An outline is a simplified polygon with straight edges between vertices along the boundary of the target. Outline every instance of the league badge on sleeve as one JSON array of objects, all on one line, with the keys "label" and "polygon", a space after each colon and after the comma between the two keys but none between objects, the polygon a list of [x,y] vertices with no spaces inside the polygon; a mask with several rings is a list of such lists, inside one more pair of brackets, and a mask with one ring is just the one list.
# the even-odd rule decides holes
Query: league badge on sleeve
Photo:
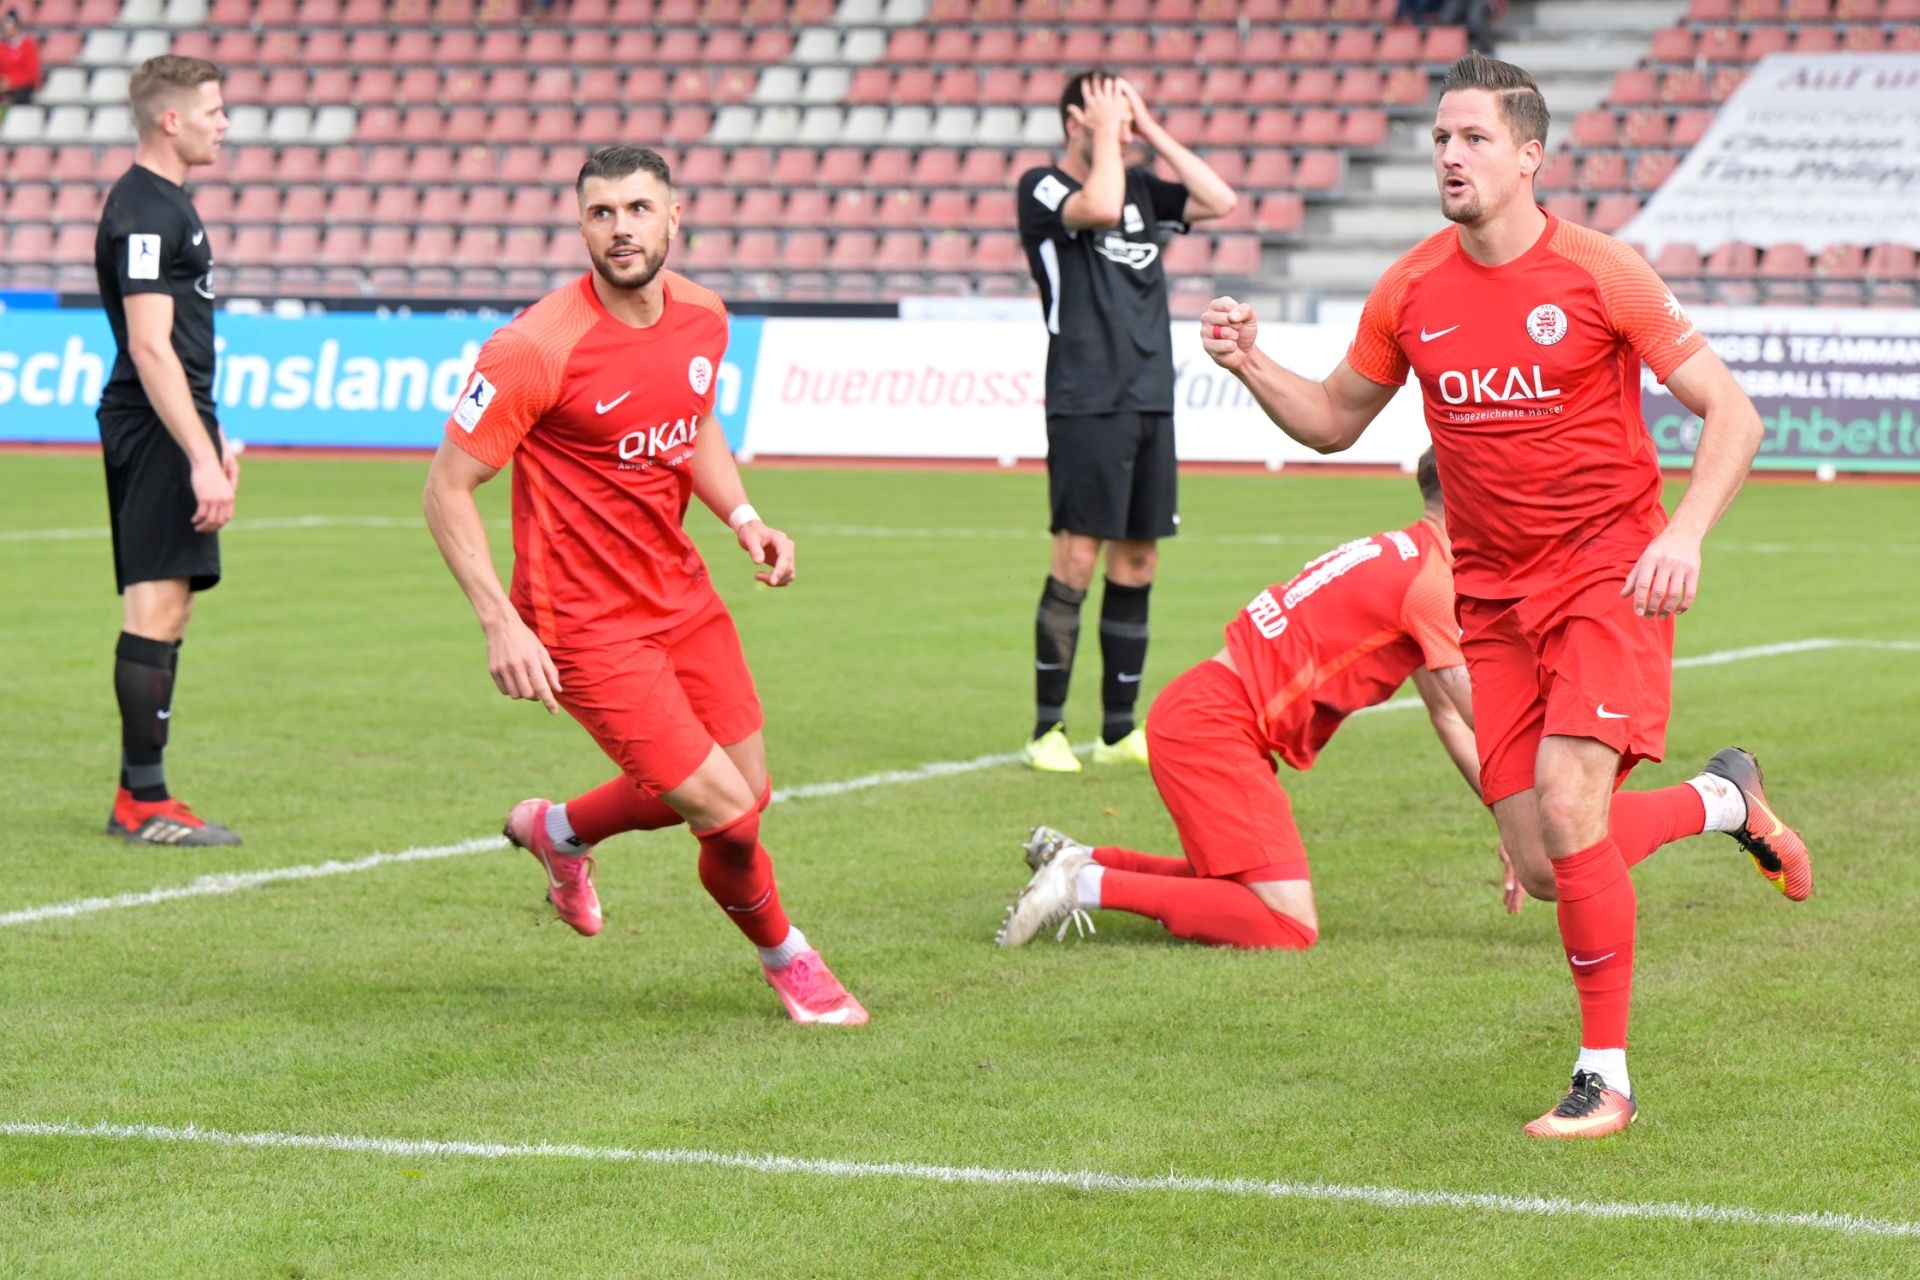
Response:
[{"label": "league badge on sleeve", "polygon": [[128,278],[138,280],[158,280],[160,276],[160,236],[156,234],[131,234],[128,238]]},{"label": "league badge on sleeve", "polygon": [[696,395],[704,396],[713,383],[713,365],[705,355],[696,355],[689,365],[689,383]]},{"label": "league badge on sleeve", "polygon": [[454,412],[454,421],[469,434],[476,429],[485,411],[496,394],[496,387],[482,374],[476,370]]}]

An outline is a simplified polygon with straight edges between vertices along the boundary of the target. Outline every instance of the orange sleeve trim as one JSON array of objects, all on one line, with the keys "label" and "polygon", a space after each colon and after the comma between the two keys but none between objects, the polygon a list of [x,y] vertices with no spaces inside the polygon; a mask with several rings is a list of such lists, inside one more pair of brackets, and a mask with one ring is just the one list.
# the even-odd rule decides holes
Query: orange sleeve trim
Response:
[{"label": "orange sleeve trim", "polygon": [[726,309],[719,295],[678,273],[668,270],[665,274],[674,301],[708,309],[724,320],[728,317]]},{"label": "orange sleeve trim", "polygon": [[1410,290],[1422,277],[1456,250],[1457,237],[1450,227],[1428,238],[1394,263],[1369,294],[1357,332],[1347,356],[1348,365],[1364,378],[1381,385],[1397,386],[1405,384],[1411,366],[1397,336],[1401,313]]},{"label": "orange sleeve trim", "polygon": [[1593,280],[1613,329],[1662,382],[1680,365],[1707,346],[1706,340],[1659,276],[1631,246],[1593,229],[1561,221],[1549,248]]},{"label": "orange sleeve trim", "polygon": [[1459,640],[1459,629],[1454,614],[1454,587],[1451,572],[1437,547],[1430,548],[1403,601],[1403,621],[1409,635],[1421,646],[1427,668],[1434,669],[1464,665],[1465,661]]}]

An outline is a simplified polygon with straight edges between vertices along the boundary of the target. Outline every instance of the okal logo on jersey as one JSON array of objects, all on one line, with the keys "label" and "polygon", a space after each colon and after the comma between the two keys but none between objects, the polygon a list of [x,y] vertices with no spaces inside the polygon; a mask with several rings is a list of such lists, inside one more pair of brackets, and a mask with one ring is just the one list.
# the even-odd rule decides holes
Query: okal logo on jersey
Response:
[{"label": "okal logo on jersey", "polygon": [[1528,316],[1526,325],[1529,336],[1538,344],[1548,346],[1556,344],[1568,334],[1568,322],[1565,313],[1556,305],[1549,303],[1536,307]]},{"label": "okal logo on jersey", "polygon": [[1517,366],[1464,371],[1444,370],[1435,380],[1435,386],[1442,400],[1450,405],[1494,403],[1560,398],[1564,392],[1558,388],[1545,388],[1540,365],[1533,365],[1530,372]]},{"label": "okal logo on jersey", "polygon": [[690,364],[688,373],[690,386],[697,395],[705,395],[713,381],[713,366],[710,360],[702,354],[694,357]]},{"label": "okal logo on jersey", "polygon": [[476,429],[484,413],[496,394],[496,387],[482,374],[476,370],[454,411],[454,421],[470,434]]},{"label": "okal logo on jersey", "polygon": [[621,438],[618,444],[618,453],[623,464],[643,456],[656,459],[669,450],[691,443],[697,435],[698,417],[689,417],[662,424],[648,430],[631,432]]},{"label": "okal logo on jersey", "polygon": [[1159,252],[1159,246],[1155,243],[1130,241],[1122,235],[1109,233],[1096,244],[1097,251],[1107,258],[1137,271],[1143,270],[1156,260]]}]

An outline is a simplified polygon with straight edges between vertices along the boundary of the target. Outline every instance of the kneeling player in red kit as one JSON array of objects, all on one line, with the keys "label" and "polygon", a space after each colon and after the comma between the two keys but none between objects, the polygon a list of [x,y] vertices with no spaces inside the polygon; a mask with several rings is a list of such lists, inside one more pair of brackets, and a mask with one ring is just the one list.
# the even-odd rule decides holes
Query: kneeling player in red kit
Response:
[{"label": "kneeling player in red kit", "polygon": [[[767,586],[784,587],[794,576],[794,544],[753,510],[714,413],[715,382],[729,334],[726,312],[716,295],[663,267],[679,212],[666,163],[652,150],[619,145],[593,153],[576,181],[581,226],[594,270],[538,302],[487,341],[434,460],[424,499],[429,527],[486,632],[489,668],[502,693],[567,710],[621,768],[621,776],[565,804],[526,799],[509,813],[505,834],[539,861],[558,916],[584,936],[601,932],[602,913],[591,878],[593,844],[616,833],[688,824],[700,847],[699,874],[704,887],[758,949],[766,978],[795,1022],[858,1025],[868,1017],[784,913],[759,827],[770,796],[759,702],[732,621],[683,525],[691,496],[729,523]],[[512,460],[512,505],[515,558],[511,594],[500,588],[473,493]]]}]

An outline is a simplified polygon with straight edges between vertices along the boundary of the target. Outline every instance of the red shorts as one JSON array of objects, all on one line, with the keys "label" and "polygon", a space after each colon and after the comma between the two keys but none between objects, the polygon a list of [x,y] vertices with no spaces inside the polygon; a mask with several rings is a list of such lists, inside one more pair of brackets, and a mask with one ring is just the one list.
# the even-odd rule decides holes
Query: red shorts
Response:
[{"label": "red shorts", "polygon": [[1661,760],[1670,711],[1674,622],[1636,617],[1630,598],[1619,595],[1626,571],[1608,568],[1561,589],[1519,601],[1487,601],[1461,596],[1456,603],[1471,686],[1483,798],[1488,805],[1533,787],[1539,742],[1546,735],[1590,738],[1620,752],[1620,780],[1641,760]]},{"label": "red shorts", "polygon": [[763,715],[733,622],[717,595],[707,609],[668,630],[625,642],[586,649],[551,650],[564,689],[557,698],[614,762],[648,794],[656,796],[681,784],[705,761],[715,744],[733,745],[762,728]]},{"label": "red shorts", "polygon": [[1267,879],[1308,879],[1307,857],[1286,795],[1276,781],[1277,765],[1259,731],[1256,714],[1240,676],[1222,664],[1208,659],[1176,678],[1154,700],[1146,723],[1150,768],[1155,784],[1174,822],[1187,858],[1201,877],[1231,877],[1243,872],[1272,867]]}]

